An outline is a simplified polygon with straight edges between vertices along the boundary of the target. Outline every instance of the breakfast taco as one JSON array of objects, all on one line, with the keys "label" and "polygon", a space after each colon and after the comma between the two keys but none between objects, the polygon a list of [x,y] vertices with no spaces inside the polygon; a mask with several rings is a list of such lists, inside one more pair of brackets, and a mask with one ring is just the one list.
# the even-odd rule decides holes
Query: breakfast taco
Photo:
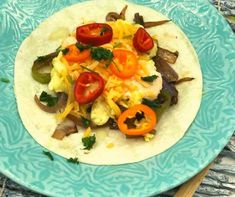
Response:
[{"label": "breakfast taco", "polygon": [[15,92],[19,113],[24,125],[33,138],[41,145],[66,158],[76,158],[81,162],[100,165],[106,165],[130,163],[140,161],[156,155],[168,149],[183,137],[195,117],[200,105],[202,90],[202,77],[199,63],[195,51],[187,38],[177,25],[165,16],[149,8],[129,3],[125,1],[116,1],[111,4],[106,0],[100,1],[90,1],[79,3],[64,9],[50,17],[37,27],[25,40],[18,51],[15,63]]}]

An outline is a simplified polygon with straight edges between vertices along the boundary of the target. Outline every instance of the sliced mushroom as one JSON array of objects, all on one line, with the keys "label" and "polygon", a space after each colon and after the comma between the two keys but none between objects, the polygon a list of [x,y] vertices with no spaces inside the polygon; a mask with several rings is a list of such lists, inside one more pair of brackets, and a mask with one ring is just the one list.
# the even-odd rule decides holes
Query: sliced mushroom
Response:
[{"label": "sliced mushroom", "polygon": [[107,123],[107,125],[110,129],[114,130],[118,130],[119,128],[117,122],[118,121],[113,120],[115,119],[110,118]]},{"label": "sliced mushroom", "polygon": [[55,113],[60,109],[66,105],[67,99],[67,94],[66,94],[62,92],[58,93],[57,94],[58,98],[58,102],[54,106],[50,107],[41,103],[37,95],[34,96],[34,99],[39,108],[44,111],[50,113]]},{"label": "sliced mushroom", "polygon": [[77,133],[78,132],[75,122],[69,119],[66,119],[63,121],[58,125],[57,126],[52,136],[52,137],[56,139],[61,140],[66,136],[68,136],[73,133]]},{"label": "sliced mushroom", "polygon": [[125,6],[120,13],[121,14],[119,14],[122,20],[125,20],[125,17],[126,11],[128,7],[126,4]]},{"label": "sliced mushroom", "polygon": [[163,20],[159,21],[156,21],[144,22],[144,26],[143,24],[144,28],[148,28],[157,26],[162,25],[166,23],[172,21],[170,20]]},{"label": "sliced mushroom", "polygon": [[158,46],[157,55],[157,56],[161,57],[163,59],[167,62],[171,64],[174,64],[175,63],[177,59],[179,54],[178,51],[172,52],[166,49],[159,47]]},{"label": "sliced mushroom", "polygon": [[115,21],[119,19],[125,20],[125,14],[128,6],[126,5],[122,10],[120,13],[121,14],[119,14],[115,12],[109,12],[106,16],[106,21]]},{"label": "sliced mushroom", "polygon": [[106,16],[106,21],[115,21],[122,18],[120,16],[118,13],[114,12],[109,12]]},{"label": "sliced mushroom", "polygon": [[161,73],[163,77],[168,81],[166,82],[176,82],[178,79],[178,74],[176,72],[165,60],[158,56],[155,56],[153,59],[154,63],[155,61],[156,70]]},{"label": "sliced mushroom", "polygon": [[[81,127],[86,128],[81,117],[78,117],[71,114],[69,114],[68,113],[67,118],[73,121],[76,125]],[[91,129],[98,128],[99,126],[94,124],[94,123],[91,122],[89,126]]]},{"label": "sliced mushroom", "polygon": [[138,13],[135,13],[134,18],[134,22],[141,25],[145,28],[148,28],[158,26],[166,23],[172,20],[166,20],[156,21],[144,22],[143,16]]},{"label": "sliced mushroom", "polygon": [[186,77],[182,78],[176,81],[175,84],[177,85],[182,83],[185,82],[194,80],[194,78],[190,77]]},{"label": "sliced mushroom", "polygon": [[170,100],[170,105],[173,105],[178,103],[178,92],[174,84],[175,83],[168,82],[163,76],[163,87],[161,91],[166,94],[169,94],[170,96],[171,102]]},{"label": "sliced mushroom", "polygon": [[135,13],[134,17],[134,21],[136,24],[140,24],[140,25],[144,26],[144,23],[143,16],[138,13]]}]

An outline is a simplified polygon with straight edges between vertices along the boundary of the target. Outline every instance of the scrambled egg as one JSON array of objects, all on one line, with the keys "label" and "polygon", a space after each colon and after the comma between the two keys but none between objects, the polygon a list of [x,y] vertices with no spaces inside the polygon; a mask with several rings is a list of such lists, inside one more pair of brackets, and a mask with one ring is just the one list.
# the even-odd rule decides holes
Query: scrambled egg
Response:
[{"label": "scrambled egg", "polygon": [[53,59],[52,63],[53,67],[51,71],[51,80],[48,87],[49,87],[49,90],[56,92],[67,92],[67,88],[65,80],[65,78],[68,74],[66,66],[61,62],[62,55],[61,51],[57,57]]},{"label": "scrambled egg", "polygon": [[[157,72],[153,61],[152,60],[144,61],[146,60],[142,60],[138,62],[141,66],[145,67],[145,73],[141,68],[138,75],[126,81],[125,83],[129,84],[129,86],[135,87],[135,90],[125,92],[123,96],[125,99],[126,97],[128,101],[126,106],[130,107],[137,104],[140,104],[143,98],[152,99],[156,99],[162,88],[162,79],[161,74]],[[145,82],[140,78],[143,77],[150,76],[152,75],[156,75],[157,79],[150,83]]]},{"label": "scrambled egg", "polygon": [[100,97],[97,99],[96,100],[92,106],[91,114],[91,118],[93,122],[97,125],[102,125],[106,123],[108,121],[110,114],[108,106],[102,97]]}]

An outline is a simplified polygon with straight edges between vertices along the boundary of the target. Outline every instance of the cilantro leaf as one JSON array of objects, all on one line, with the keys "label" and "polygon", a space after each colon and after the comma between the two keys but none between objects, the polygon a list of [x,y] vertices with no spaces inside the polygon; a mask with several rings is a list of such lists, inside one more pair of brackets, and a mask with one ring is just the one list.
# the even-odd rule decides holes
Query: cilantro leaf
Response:
[{"label": "cilantro leaf", "polygon": [[142,100],[142,104],[144,104],[150,107],[151,108],[157,108],[161,106],[161,104],[155,100],[151,100],[144,98]]},{"label": "cilantro leaf", "polygon": [[142,80],[148,82],[152,82],[157,79],[158,76],[157,75],[153,75],[151,76],[141,77]]},{"label": "cilantro leaf", "polygon": [[65,49],[61,50],[63,54],[64,55],[65,55],[69,52],[69,48],[63,48]]},{"label": "cilantro leaf", "polygon": [[80,163],[78,159],[79,158],[74,157],[76,158],[71,158],[67,159],[67,162],[75,164],[79,164]]},{"label": "cilantro leaf", "polygon": [[82,45],[82,44],[78,42],[75,44],[77,48],[81,51],[86,50],[84,49],[88,49],[92,47],[92,45]]},{"label": "cilantro leaf", "polygon": [[54,97],[47,93],[48,92],[43,91],[40,96],[39,99],[40,101],[48,103],[47,104],[47,106],[51,107],[55,105],[58,101],[58,97]]},{"label": "cilantro leaf", "polygon": [[44,151],[43,149],[43,154],[47,156],[52,162],[54,159],[51,153],[47,151]]},{"label": "cilantro leaf", "polygon": [[81,115],[81,120],[84,127],[86,127],[86,128],[90,126],[91,121],[87,119],[82,116]]},{"label": "cilantro leaf", "polygon": [[0,77],[0,81],[4,83],[9,83],[10,81],[10,80],[6,78]]},{"label": "cilantro leaf", "polygon": [[113,58],[114,57],[112,52],[109,50],[102,47],[98,47],[94,48],[91,48],[91,53],[92,59],[99,60],[97,61],[103,60],[107,60],[111,62]]},{"label": "cilantro leaf", "polygon": [[91,136],[82,138],[82,142],[85,148],[84,149],[86,150],[90,150],[92,148],[96,141],[96,139],[95,135]]}]

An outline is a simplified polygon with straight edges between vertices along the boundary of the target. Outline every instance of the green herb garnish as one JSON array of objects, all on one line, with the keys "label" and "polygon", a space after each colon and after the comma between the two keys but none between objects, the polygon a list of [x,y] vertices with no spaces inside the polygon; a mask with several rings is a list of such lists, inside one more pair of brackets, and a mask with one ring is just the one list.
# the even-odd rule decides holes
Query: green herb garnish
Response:
[{"label": "green herb garnish", "polygon": [[158,102],[155,101],[157,100],[151,100],[144,98],[142,100],[142,104],[144,104],[150,107],[151,108],[156,108],[160,107],[161,104]]},{"label": "green herb garnish", "polygon": [[47,156],[51,161],[54,161],[54,159],[51,153],[47,151],[45,151],[43,149],[43,154]]},{"label": "green herb garnish", "polygon": [[89,49],[93,46],[91,45],[83,45],[78,42],[75,44],[77,48],[81,51],[86,50],[84,49]]},{"label": "green herb garnish", "polygon": [[100,36],[103,36],[105,32],[109,31],[108,30],[108,28],[104,27],[102,27],[100,32]]},{"label": "green herb garnish", "polygon": [[65,49],[61,50],[63,54],[64,55],[65,55],[69,52],[69,48],[63,48]]},{"label": "green herb garnish", "polygon": [[158,76],[157,75],[153,75],[151,76],[141,77],[142,80],[148,82],[152,82],[157,79]]},{"label": "green herb garnish", "polygon": [[40,96],[39,99],[40,101],[48,103],[47,104],[47,106],[51,107],[55,105],[58,101],[58,97],[54,97],[47,93],[48,92],[43,91]]},{"label": "green herb garnish", "polygon": [[10,80],[6,78],[2,77],[0,77],[0,81],[6,83],[10,83]]},{"label": "green herb garnish", "polygon": [[68,161],[66,162],[69,162],[75,164],[79,164],[80,163],[78,159],[79,158],[70,158],[66,160]]},{"label": "green herb garnish", "polygon": [[87,128],[88,127],[90,126],[91,121],[83,117],[81,117],[81,119],[83,126]]},{"label": "green herb garnish", "polygon": [[96,141],[96,139],[95,135],[91,136],[82,138],[82,142],[85,148],[84,149],[86,150],[90,150],[92,148]]},{"label": "green herb garnish", "polygon": [[113,58],[114,57],[112,52],[109,50],[102,47],[98,47],[94,48],[91,48],[91,53],[92,59],[99,60],[97,61],[103,60],[107,60],[111,62]]},{"label": "green herb garnish", "polygon": [[61,44],[56,50],[56,52],[59,52],[61,49]]}]

